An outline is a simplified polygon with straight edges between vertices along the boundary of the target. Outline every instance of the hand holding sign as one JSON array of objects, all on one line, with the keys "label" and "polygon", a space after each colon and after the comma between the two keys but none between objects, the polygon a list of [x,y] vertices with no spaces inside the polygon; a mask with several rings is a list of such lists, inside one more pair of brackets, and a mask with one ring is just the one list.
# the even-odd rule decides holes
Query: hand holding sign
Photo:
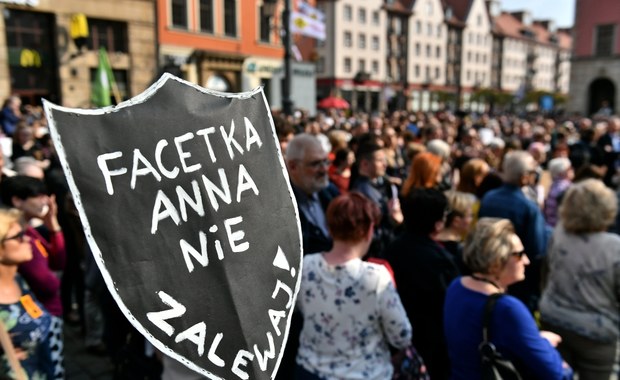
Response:
[{"label": "hand holding sign", "polygon": [[143,94],[117,107],[100,110],[76,110],[45,103],[51,131],[96,261],[113,296],[126,316],[157,348],[196,371],[213,379],[267,379],[275,376],[285,342],[298,288],[301,259],[301,242],[296,208],[273,128],[273,122],[262,90],[233,95],[211,92],[166,74]]}]

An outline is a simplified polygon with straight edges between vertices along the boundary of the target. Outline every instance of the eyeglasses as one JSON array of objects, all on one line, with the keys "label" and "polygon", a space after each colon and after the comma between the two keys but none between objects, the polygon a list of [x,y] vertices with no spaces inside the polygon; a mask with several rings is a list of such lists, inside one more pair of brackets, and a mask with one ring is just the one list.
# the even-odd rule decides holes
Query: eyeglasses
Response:
[{"label": "eyeglasses", "polygon": [[330,161],[327,159],[318,159],[320,160],[309,161],[311,162],[304,163],[304,165],[313,169],[317,169],[322,166],[328,166],[330,165]]},{"label": "eyeglasses", "polygon": [[511,255],[520,259],[526,254],[525,250],[523,250],[516,252],[512,252]]},{"label": "eyeglasses", "polygon": [[0,242],[4,243],[5,242],[11,240],[16,240],[20,243],[23,243],[25,239],[25,232],[26,231],[22,230],[20,232],[13,236],[3,238]]}]

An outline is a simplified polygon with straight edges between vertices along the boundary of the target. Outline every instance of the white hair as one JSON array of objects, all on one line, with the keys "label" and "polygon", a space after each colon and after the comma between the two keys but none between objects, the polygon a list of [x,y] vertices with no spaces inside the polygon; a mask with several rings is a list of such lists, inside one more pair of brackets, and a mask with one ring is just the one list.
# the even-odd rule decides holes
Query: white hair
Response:
[{"label": "white hair", "polygon": [[548,168],[551,175],[553,179],[557,179],[566,173],[571,167],[571,163],[569,159],[565,157],[559,157],[551,160],[548,164]]},{"label": "white hair", "polygon": [[438,139],[433,139],[427,143],[427,148],[428,152],[432,153],[440,157],[444,160],[448,159],[450,155],[450,146],[445,141]]},{"label": "white hair", "polygon": [[505,156],[502,169],[503,169],[504,179],[506,183],[514,184],[518,185],[522,177],[531,169],[532,163],[534,160],[531,154],[525,151],[512,151]]}]

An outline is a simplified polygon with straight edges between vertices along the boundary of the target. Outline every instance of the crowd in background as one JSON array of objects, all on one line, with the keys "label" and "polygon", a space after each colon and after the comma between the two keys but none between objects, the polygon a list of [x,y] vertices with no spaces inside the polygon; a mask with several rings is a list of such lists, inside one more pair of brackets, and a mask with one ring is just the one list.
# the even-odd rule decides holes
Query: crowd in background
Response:
[{"label": "crowd in background", "polygon": [[[527,378],[553,379],[570,378],[571,367],[583,379],[615,378],[619,332],[620,264],[616,189],[620,183],[620,118],[606,115],[558,117],[536,114],[480,114],[400,111],[372,114],[330,110],[310,116],[301,111],[289,116],[273,113],[275,128],[298,207],[303,240],[304,258],[302,289],[278,379],[391,379],[390,354],[413,344],[424,359],[432,379],[468,379],[481,371],[477,353],[485,298],[494,293],[509,293],[496,304],[501,320],[493,325],[495,342]],[[111,357],[121,378],[188,379],[197,377],[164,357],[163,362],[152,352],[144,352],[144,341],[115,306],[92,258],[40,107],[23,106],[18,97],[10,97],[1,111],[2,147],[0,190],[3,205],[19,210],[19,215],[0,216],[0,317],[11,332],[25,320],[23,329],[41,329],[36,340],[15,339],[16,351],[29,375],[46,372],[49,378],[62,378],[62,323],[82,326],[88,351]],[[14,243],[31,246],[31,254],[8,260]],[[31,294],[38,311],[46,316],[36,318],[20,298]],[[8,283],[12,294],[3,294]],[[5,373],[11,371],[5,358]]]}]

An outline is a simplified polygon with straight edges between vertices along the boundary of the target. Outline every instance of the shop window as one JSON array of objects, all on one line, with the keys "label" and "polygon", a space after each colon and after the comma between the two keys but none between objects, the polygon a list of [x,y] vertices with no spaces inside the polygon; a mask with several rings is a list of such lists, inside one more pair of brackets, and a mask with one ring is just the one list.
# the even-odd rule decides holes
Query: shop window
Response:
[{"label": "shop window", "polygon": [[26,104],[41,104],[41,96],[58,103],[60,99],[57,87],[57,61],[54,48],[54,15],[46,13],[16,10],[6,8],[4,12],[7,54],[10,83],[7,83],[11,92],[19,95]]},{"label": "shop window", "polygon": [[88,19],[89,28],[90,30],[89,43],[88,45],[91,50],[97,50],[103,46],[108,52],[121,52],[126,53],[128,52],[127,23],[113,21],[94,19]]}]

